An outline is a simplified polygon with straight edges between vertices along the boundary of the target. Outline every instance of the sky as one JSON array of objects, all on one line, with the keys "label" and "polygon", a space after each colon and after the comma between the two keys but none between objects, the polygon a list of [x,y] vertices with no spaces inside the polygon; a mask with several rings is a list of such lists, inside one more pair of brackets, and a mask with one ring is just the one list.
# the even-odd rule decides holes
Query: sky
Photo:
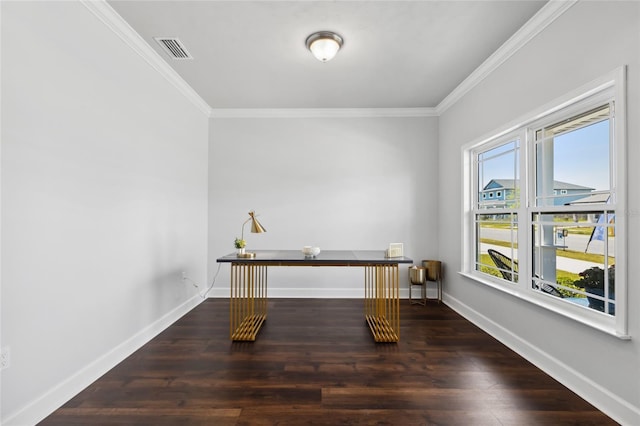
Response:
[{"label": "sky", "polygon": [[582,185],[600,190],[609,189],[609,120],[605,120],[563,135],[554,139],[554,172],[555,180]]},{"label": "sky", "polygon": [[[554,140],[554,180],[580,185],[598,190],[609,190],[609,120],[605,120],[553,138]],[[496,148],[488,152],[483,158],[493,157],[484,161],[484,176],[481,176],[483,187],[492,179],[506,179],[514,177],[514,167],[517,171],[515,151],[515,143],[511,143]]]}]

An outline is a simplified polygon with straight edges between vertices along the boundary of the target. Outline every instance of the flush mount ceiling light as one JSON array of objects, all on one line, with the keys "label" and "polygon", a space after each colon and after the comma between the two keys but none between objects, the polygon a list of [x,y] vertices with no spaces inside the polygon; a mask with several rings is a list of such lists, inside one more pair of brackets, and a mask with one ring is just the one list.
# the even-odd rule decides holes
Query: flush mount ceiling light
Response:
[{"label": "flush mount ceiling light", "polygon": [[319,61],[326,62],[332,59],[343,45],[343,41],[342,37],[335,33],[328,31],[320,31],[310,35],[306,40],[306,46]]}]

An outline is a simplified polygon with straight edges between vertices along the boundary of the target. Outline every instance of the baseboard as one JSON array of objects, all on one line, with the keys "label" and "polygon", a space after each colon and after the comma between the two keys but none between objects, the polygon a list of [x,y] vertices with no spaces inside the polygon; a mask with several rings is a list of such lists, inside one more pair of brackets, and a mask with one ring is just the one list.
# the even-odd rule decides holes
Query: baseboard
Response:
[{"label": "baseboard", "polygon": [[10,415],[1,422],[4,426],[15,426],[34,425],[42,420],[68,401],[92,383],[183,316],[204,300],[196,295],[171,311],[159,319],[76,373],[28,404],[17,412]]},{"label": "baseboard", "polygon": [[617,422],[624,425],[640,425],[640,408],[631,404],[554,357],[527,342],[495,322],[453,297],[445,293],[443,297],[443,302],[455,311],[548,374]]}]

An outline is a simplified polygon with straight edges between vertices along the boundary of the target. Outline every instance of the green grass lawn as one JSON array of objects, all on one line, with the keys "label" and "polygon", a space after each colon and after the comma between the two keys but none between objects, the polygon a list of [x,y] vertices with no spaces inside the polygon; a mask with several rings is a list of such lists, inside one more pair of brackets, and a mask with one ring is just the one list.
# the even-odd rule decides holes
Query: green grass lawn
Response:
[{"label": "green grass lawn", "polygon": [[[566,288],[557,289],[566,297],[585,297],[585,296],[571,291],[570,289],[585,290],[575,285],[574,282],[582,278],[578,274],[560,270],[556,270],[556,282]],[[589,262],[602,265],[604,262],[604,255],[561,249],[556,250],[556,256],[561,257]],[[502,275],[488,254],[482,254],[480,258],[482,265],[480,269],[482,272],[502,278]],[[565,228],[572,234],[591,235],[593,227],[589,226],[581,227],[574,226]],[[511,243],[503,240],[497,240],[484,238],[479,241],[483,243],[503,247],[512,247]],[[507,223],[482,223],[482,228],[511,229],[511,224]],[[607,263],[610,267],[615,264],[615,257],[610,256]],[[567,219],[567,222],[575,226],[575,222]],[[557,219],[556,221],[560,224],[565,220]],[[517,249],[517,243],[513,247]]]},{"label": "green grass lawn", "polygon": [[[563,220],[559,218],[554,219],[558,224],[562,224],[564,222],[570,223],[575,226],[568,226],[563,229],[567,229],[570,234],[587,235],[591,235],[594,229],[593,223],[586,226],[587,221],[584,226],[576,226],[574,221],[569,219]],[[511,229],[511,224],[506,222],[496,222],[492,223],[484,222],[480,226],[484,228],[503,229]]]},{"label": "green grass lawn", "polygon": [[[577,274],[561,270],[556,270],[556,282],[562,286],[584,291],[584,289],[573,284],[582,277]],[[500,278],[504,278],[491,258],[488,254],[481,254],[480,259],[482,266],[480,266],[480,271]],[[582,298],[586,296],[573,292],[571,290],[563,288],[558,288],[558,291],[563,294],[564,297],[577,297]]]},{"label": "green grass lawn", "polygon": [[[604,256],[597,254],[580,252],[568,250],[557,250],[556,253],[557,256],[596,263],[604,264]],[[501,240],[485,239],[481,239],[480,242],[482,243],[505,247],[511,247],[511,243]],[[609,259],[609,267],[615,263],[615,258],[610,256]],[[513,246],[517,249],[517,244]]]}]

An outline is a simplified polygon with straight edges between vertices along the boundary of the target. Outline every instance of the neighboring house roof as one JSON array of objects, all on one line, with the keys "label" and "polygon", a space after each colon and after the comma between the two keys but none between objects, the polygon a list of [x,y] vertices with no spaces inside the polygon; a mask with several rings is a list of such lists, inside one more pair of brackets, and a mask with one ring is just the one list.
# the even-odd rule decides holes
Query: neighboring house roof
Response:
[{"label": "neighboring house roof", "polygon": [[598,193],[596,194],[589,195],[565,204],[568,205],[593,204],[594,203],[608,203],[610,194],[606,193]]},{"label": "neighboring house roof", "polygon": [[587,187],[570,183],[563,182],[559,181],[554,181],[554,189],[584,189],[592,191],[596,189],[595,188]]},{"label": "neighboring house roof", "polygon": [[[519,179],[493,179],[482,189],[484,190],[497,188],[510,189],[514,189],[514,187],[518,185]],[[587,190],[592,191],[596,188],[592,188],[574,184],[558,181],[554,181],[554,189],[581,190]]]},{"label": "neighboring house roof", "polygon": [[520,180],[516,179],[517,180],[511,179],[492,179],[482,190],[498,188],[509,189],[514,189],[515,185],[513,184],[516,183]]}]

